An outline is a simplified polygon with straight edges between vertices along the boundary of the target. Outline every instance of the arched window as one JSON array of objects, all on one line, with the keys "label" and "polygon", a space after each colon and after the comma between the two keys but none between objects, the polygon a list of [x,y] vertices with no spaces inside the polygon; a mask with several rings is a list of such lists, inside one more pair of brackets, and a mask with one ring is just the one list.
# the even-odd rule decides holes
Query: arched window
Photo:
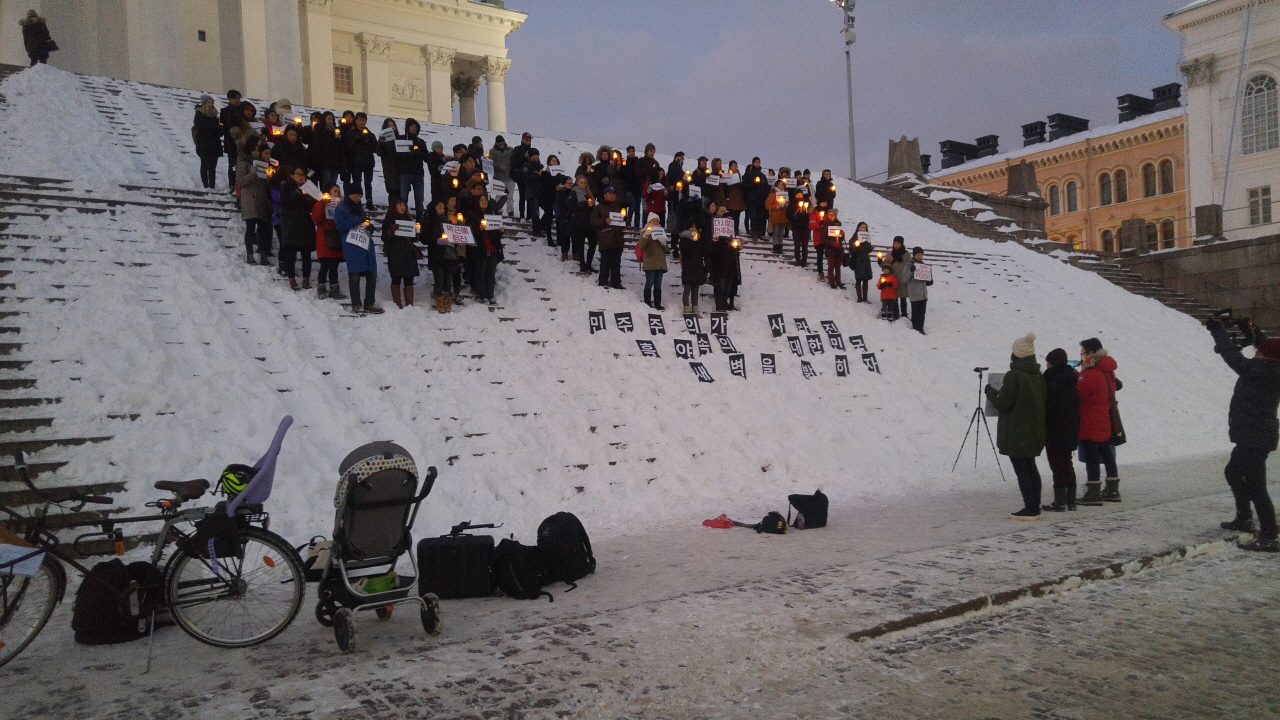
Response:
[{"label": "arched window", "polygon": [[1149,198],[1157,195],[1157,174],[1155,165],[1151,164],[1145,164],[1142,169],[1142,192],[1144,198]]},{"label": "arched window", "polygon": [[1163,220],[1160,225],[1160,240],[1162,249],[1174,248],[1175,244],[1175,225],[1173,220]]},{"label": "arched window", "polygon": [[1127,202],[1128,198],[1127,185],[1127,173],[1123,170],[1117,170],[1114,175],[1115,197],[1115,202],[1120,203]]},{"label": "arched window", "polygon": [[1101,238],[1102,240],[1102,252],[1105,254],[1114,254],[1114,233],[1110,230],[1103,231]]},{"label": "arched window", "polygon": [[1077,184],[1073,181],[1069,181],[1066,186],[1066,198],[1067,212],[1075,212],[1079,210],[1078,199],[1078,191]]},{"label": "arched window", "polygon": [[1145,230],[1145,239],[1147,250],[1155,250],[1159,248],[1158,228],[1155,223],[1147,223]]},{"label": "arched window", "polygon": [[1159,170],[1160,194],[1169,194],[1174,192],[1174,168],[1172,160],[1165,160],[1160,163]]},{"label": "arched window", "polygon": [[1048,193],[1049,201],[1049,213],[1052,217],[1061,213],[1060,197],[1060,192],[1058,186],[1054,185],[1049,187]]},{"label": "arched window", "polygon": [[1250,154],[1280,148],[1280,109],[1278,109],[1277,82],[1275,78],[1268,75],[1258,75],[1249,80],[1245,90],[1242,108],[1242,154]]},{"label": "arched window", "polygon": [[1103,174],[1099,179],[1099,190],[1100,204],[1104,206],[1112,204],[1112,180],[1110,174]]}]

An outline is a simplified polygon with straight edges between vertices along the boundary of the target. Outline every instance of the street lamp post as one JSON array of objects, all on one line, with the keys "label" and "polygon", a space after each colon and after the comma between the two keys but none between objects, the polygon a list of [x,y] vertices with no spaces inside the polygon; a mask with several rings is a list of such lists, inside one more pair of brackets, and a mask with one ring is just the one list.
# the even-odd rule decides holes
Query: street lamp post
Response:
[{"label": "street lamp post", "polygon": [[845,46],[847,81],[848,115],[848,133],[849,165],[850,179],[857,181],[855,143],[855,133],[853,108],[851,50],[856,38],[854,30],[855,19],[853,12],[857,0],[830,0],[841,9],[844,15],[844,24],[842,31],[845,37]]}]

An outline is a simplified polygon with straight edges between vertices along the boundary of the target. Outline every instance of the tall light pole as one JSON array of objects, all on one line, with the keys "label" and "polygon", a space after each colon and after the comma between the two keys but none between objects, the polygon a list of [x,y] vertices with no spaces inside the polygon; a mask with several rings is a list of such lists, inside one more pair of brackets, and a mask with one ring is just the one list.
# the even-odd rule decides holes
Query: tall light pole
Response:
[{"label": "tall light pole", "polygon": [[854,30],[855,19],[853,12],[857,0],[832,0],[844,13],[844,25],[842,31],[845,37],[845,46],[847,81],[848,113],[848,133],[849,165],[850,179],[857,181],[855,142],[855,133],[853,109],[851,50],[856,38]]}]

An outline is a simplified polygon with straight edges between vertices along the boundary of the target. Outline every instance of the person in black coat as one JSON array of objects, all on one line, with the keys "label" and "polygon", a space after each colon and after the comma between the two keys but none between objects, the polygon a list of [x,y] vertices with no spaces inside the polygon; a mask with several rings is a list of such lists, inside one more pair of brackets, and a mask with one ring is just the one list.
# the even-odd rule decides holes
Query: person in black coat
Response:
[{"label": "person in black coat", "polygon": [[329,186],[337,181],[343,167],[343,156],[341,143],[335,117],[332,112],[325,112],[322,117],[322,123],[313,129],[310,151],[311,167],[321,174],[321,186]]},{"label": "person in black coat", "polygon": [[231,89],[226,93],[227,103],[219,112],[219,122],[222,127],[222,136],[223,150],[229,161],[228,178],[228,183],[231,193],[235,193],[235,169],[238,153],[235,141],[230,134],[230,129],[239,124],[242,112],[241,105],[241,94],[236,89]]},{"label": "person in black coat", "polygon": [[744,199],[747,207],[746,216],[746,229],[748,233],[761,238],[766,230],[766,213],[765,202],[771,191],[771,186],[761,166],[760,157],[754,157],[742,177],[742,184]]},{"label": "person in black coat", "polygon": [[[389,198],[393,196],[399,196],[400,188],[400,181],[396,163],[396,156],[395,139],[399,137],[399,131],[394,118],[385,118],[378,137],[377,154],[380,159],[384,182],[384,186]],[[392,139],[388,140],[383,137],[382,132],[389,128],[392,130]]]},{"label": "person in black coat", "polygon": [[869,304],[869,282],[872,278],[871,247],[868,224],[864,222],[858,222],[853,237],[849,239],[850,251],[847,260],[847,265],[854,273],[856,302]]},{"label": "person in black coat", "polygon": [[50,53],[60,49],[51,37],[45,19],[39,16],[36,10],[30,9],[24,19],[19,21],[22,31],[25,49],[29,57],[31,66],[40,63],[47,63]]},{"label": "person in black coat", "polygon": [[301,140],[299,127],[291,124],[284,128],[282,139],[272,147],[272,157],[279,162],[281,171],[287,172],[294,168],[301,168],[307,171],[307,151]]},{"label": "person in black coat", "polygon": [[825,202],[828,207],[835,207],[834,201],[837,193],[830,169],[823,169],[821,178],[816,185],[814,192],[814,197],[816,202],[821,203]]},{"label": "person in black coat", "polygon": [[343,153],[346,163],[346,168],[353,184],[359,185],[363,184],[365,191],[365,199],[366,209],[374,210],[372,179],[375,165],[375,158],[378,148],[378,137],[367,126],[367,115],[363,112],[355,114],[354,124],[342,132]]},{"label": "person in black coat", "polygon": [[708,242],[699,232],[696,220],[689,220],[685,224],[679,240],[680,250],[681,280],[683,287],[682,301],[684,314],[698,314],[698,305],[700,286],[705,283],[707,273],[705,259]]},{"label": "person in black coat", "polygon": [[424,161],[429,149],[420,135],[420,124],[413,118],[407,118],[404,137],[400,139],[400,147],[395,154],[395,164],[399,174],[399,196],[408,202],[411,191],[413,194],[415,217],[423,216],[423,208],[425,187],[424,182]]},{"label": "person in black coat", "polygon": [[386,258],[388,273],[391,279],[391,293],[393,301],[399,309],[414,305],[415,295],[415,280],[419,273],[418,260],[421,254],[415,243],[418,239],[418,229],[414,217],[409,214],[407,204],[404,199],[394,196],[389,199],[388,211],[383,222],[382,237],[383,252]]},{"label": "person in black coat", "polygon": [[[316,241],[316,229],[312,218],[313,198],[300,190],[300,186],[307,181],[305,170],[299,167],[291,169],[291,175],[280,184],[281,207],[280,212],[280,262],[292,290],[310,289],[312,254]],[[296,261],[301,256],[303,281],[300,287],[296,279]]]},{"label": "person in black coat", "polygon": [[1045,505],[1043,509],[1056,512],[1076,511],[1076,495],[1077,487],[1072,455],[1078,445],[1079,429],[1079,397],[1076,387],[1078,376],[1074,368],[1069,365],[1066,351],[1058,347],[1046,355],[1047,367],[1043,374],[1046,387],[1046,453],[1053,477],[1054,501],[1051,505]]},{"label": "person in black coat", "polygon": [[216,185],[216,168],[218,160],[223,154],[223,128],[218,118],[218,113],[214,106],[214,99],[208,95],[203,95],[196,110],[191,132],[197,155],[200,159],[200,175],[203,187],[213,189]]},{"label": "person in black coat", "polygon": [[1243,549],[1270,552],[1279,551],[1275,510],[1266,485],[1266,461],[1269,454],[1276,449],[1280,438],[1280,422],[1277,418],[1277,410],[1280,405],[1280,337],[1258,341],[1254,358],[1246,359],[1230,338],[1221,322],[1214,319],[1205,324],[1215,340],[1215,350],[1238,376],[1230,403],[1228,416],[1229,438],[1235,445],[1224,473],[1236,502],[1236,518],[1222,524],[1223,529],[1245,532],[1253,532],[1251,504],[1258,514],[1259,531],[1255,539],[1239,546]]}]

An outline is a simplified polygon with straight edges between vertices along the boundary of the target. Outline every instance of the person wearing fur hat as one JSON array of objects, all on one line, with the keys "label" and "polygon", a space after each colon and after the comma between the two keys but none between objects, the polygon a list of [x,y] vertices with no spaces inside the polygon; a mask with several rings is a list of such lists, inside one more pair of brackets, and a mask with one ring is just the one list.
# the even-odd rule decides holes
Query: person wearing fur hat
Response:
[{"label": "person wearing fur hat", "polygon": [[[1110,417],[1111,399],[1124,386],[1114,377],[1117,364],[1097,338],[1090,338],[1080,342],[1081,369],[1078,391],[1080,401],[1079,420],[1079,439],[1087,475],[1085,495],[1078,502],[1083,505],[1097,506],[1107,502],[1120,502],[1119,481],[1112,439],[1112,429]],[[1099,470],[1100,463],[1106,470],[1106,486],[1103,490]]]},{"label": "person wearing fur hat", "polygon": [[644,296],[645,304],[660,311],[666,310],[662,304],[662,278],[668,268],[666,259],[668,244],[665,240],[653,237],[654,230],[662,230],[662,221],[658,213],[650,212],[647,217],[646,225],[642,228],[637,246],[641,256],[642,268],[645,275]]},{"label": "person wearing fur hat", "polygon": [[1280,339],[1272,338],[1258,342],[1253,359],[1246,359],[1227,334],[1221,322],[1212,320],[1205,324],[1215,340],[1215,350],[1238,376],[1230,403],[1228,417],[1229,438],[1235,445],[1224,473],[1235,500],[1236,518],[1222,524],[1223,529],[1253,533],[1251,506],[1256,510],[1260,531],[1252,541],[1238,545],[1241,549],[1269,552],[1280,551],[1277,539],[1277,525],[1274,507],[1266,486],[1266,461],[1269,454],[1276,449],[1280,438],[1280,422],[1277,418],[1277,410],[1280,405]]},{"label": "person wearing fur hat", "polygon": [[29,9],[25,18],[19,21],[22,31],[25,49],[29,57],[31,66],[41,63],[47,63],[50,53],[59,50],[57,43],[51,38],[45,19],[39,15],[35,9]]},{"label": "person wearing fur hat", "polygon": [[1069,365],[1066,350],[1056,347],[1046,355],[1046,368],[1043,374],[1046,387],[1046,454],[1053,476],[1054,502],[1050,505],[1045,505],[1042,509],[1058,512],[1076,510],[1076,478],[1072,457],[1073,451],[1077,448],[1079,431],[1079,396],[1077,390],[1078,376],[1074,368]]},{"label": "person wearing fur hat", "polygon": [[1010,514],[1013,518],[1023,520],[1038,520],[1041,513],[1041,480],[1035,460],[1045,448],[1046,434],[1046,384],[1035,358],[1034,333],[1029,333],[1013,343],[1010,367],[999,390],[987,385],[985,389],[986,397],[999,412],[996,444],[1000,453],[1008,456],[1017,478],[1024,504],[1023,509]]}]

